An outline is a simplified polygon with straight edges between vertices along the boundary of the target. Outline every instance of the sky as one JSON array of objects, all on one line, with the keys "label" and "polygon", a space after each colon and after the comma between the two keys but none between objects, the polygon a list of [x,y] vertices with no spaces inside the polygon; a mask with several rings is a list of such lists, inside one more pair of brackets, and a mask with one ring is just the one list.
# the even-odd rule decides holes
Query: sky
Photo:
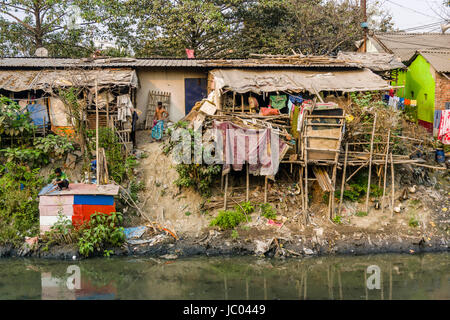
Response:
[{"label": "sky", "polygon": [[[432,10],[435,9],[443,8],[442,4],[443,0],[380,0],[382,8],[389,11],[393,17],[393,20],[397,29],[405,29],[439,22],[443,20]],[[440,28],[439,25],[434,25],[429,27],[418,29],[413,32],[440,32]],[[372,3],[376,0],[367,0],[368,4]],[[447,14],[450,12],[450,8],[447,8]]]}]

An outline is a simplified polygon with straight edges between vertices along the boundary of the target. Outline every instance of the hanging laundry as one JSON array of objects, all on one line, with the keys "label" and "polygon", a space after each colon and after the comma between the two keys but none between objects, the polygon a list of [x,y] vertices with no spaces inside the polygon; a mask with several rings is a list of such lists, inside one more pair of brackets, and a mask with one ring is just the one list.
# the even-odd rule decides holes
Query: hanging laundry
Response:
[{"label": "hanging laundry", "polygon": [[298,130],[298,120],[300,109],[300,107],[295,105],[293,105],[293,109],[291,119],[291,133],[293,137],[297,139],[299,135]]},{"label": "hanging laundry", "polygon": [[394,97],[394,89],[390,89],[389,91],[389,95],[390,97]]},{"label": "hanging laundry", "polygon": [[272,108],[280,110],[286,107],[287,96],[285,95],[272,95],[271,97],[270,95],[271,106]]},{"label": "hanging laundry", "polygon": [[18,104],[20,107],[20,111],[21,111],[25,110],[28,104],[28,100],[20,100],[19,99]]},{"label": "hanging laundry", "polygon": [[411,102],[411,100],[409,99],[405,99],[404,102],[405,107],[406,106],[410,106]]},{"label": "hanging laundry", "polygon": [[441,117],[438,138],[444,144],[450,144],[450,110],[441,110]]},{"label": "hanging laundry", "polygon": [[290,100],[293,104],[298,105],[302,104],[304,100],[303,99],[301,96],[297,96],[289,95],[289,102]]},{"label": "hanging laundry", "polygon": [[387,102],[389,101],[389,96],[390,98],[389,94],[387,94],[383,96],[383,100]]},{"label": "hanging laundry", "polygon": [[411,100],[410,105],[413,106],[417,106],[417,100]]},{"label": "hanging laundry", "polygon": [[117,97],[118,118],[119,121],[125,122],[128,120],[127,117],[132,117],[132,111],[133,105],[131,101],[129,94],[125,94]]}]

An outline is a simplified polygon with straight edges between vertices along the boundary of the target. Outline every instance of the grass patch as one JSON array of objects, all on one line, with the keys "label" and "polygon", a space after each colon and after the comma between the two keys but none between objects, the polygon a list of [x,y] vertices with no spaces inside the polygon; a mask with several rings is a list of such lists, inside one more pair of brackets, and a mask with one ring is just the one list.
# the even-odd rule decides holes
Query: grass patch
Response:
[{"label": "grass patch", "polygon": [[364,217],[368,215],[368,212],[363,211],[359,211],[354,214],[359,217]]}]

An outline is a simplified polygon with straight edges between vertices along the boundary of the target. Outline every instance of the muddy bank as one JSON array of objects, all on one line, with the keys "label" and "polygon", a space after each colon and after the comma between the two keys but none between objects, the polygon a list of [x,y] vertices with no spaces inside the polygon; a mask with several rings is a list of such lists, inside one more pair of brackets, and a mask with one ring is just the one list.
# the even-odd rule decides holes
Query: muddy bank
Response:
[{"label": "muddy bank", "polygon": [[[300,237],[292,240],[285,240],[281,238],[275,238],[267,240],[234,240],[218,236],[213,238],[209,235],[204,239],[183,238],[177,241],[168,237],[156,244],[145,244],[134,245],[127,243],[120,248],[111,248],[116,256],[144,256],[162,258],[169,260],[200,255],[207,256],[234,256],[253,255],[280,258],[332,255],[360,255],[386,253],[401,253],[414,254],[430,252],[448,252],[450,241],[443,237],[426,238],[420,237],[385,237],[369,235],[347,240],[335,240],[331,238],[309,239],[305,240]],[[14,248],[13,246],[8,245],[0,247],[0,258],[17,257],[27,257],[47,259],[74,260],[82,259],[75,245],[55,246],[45,249],[42,244],[33,250],[26,250]]]}]

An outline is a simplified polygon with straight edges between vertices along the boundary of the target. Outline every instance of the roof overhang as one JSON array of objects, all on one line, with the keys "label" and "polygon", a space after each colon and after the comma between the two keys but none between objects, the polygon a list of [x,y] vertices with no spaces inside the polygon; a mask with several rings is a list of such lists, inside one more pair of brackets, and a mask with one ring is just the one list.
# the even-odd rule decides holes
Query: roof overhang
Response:
[{"label": "roof overhang", "polygon": [[277,92],[288,91],[293,92],[308,91],[311,93],[317,93],[323,91],[335,91],[350,92],[387,90],[392,87],[386,81],[368,69],[322,71],[298,70],[288,70],[284,69],[276,70],[251,70],[229,69],[214,69],[211,72],[214,77],[214,83],[215,89],[226,90],[231,90],[238,93],[253,92],[259,94],[263,92]]},{"label": "roof overhang", "polygon": [[33,70],[0,70],[0,89],[16,92],[32,90],[40,90],[49,91],[53,88],[72,87],[94,87],[96,82],[99,87],[115,86],[138,87],[138,79],[135,70],[126,68],[115,69],[111,68],[93,70],[75,69],[57,70],[53,69]]}]

